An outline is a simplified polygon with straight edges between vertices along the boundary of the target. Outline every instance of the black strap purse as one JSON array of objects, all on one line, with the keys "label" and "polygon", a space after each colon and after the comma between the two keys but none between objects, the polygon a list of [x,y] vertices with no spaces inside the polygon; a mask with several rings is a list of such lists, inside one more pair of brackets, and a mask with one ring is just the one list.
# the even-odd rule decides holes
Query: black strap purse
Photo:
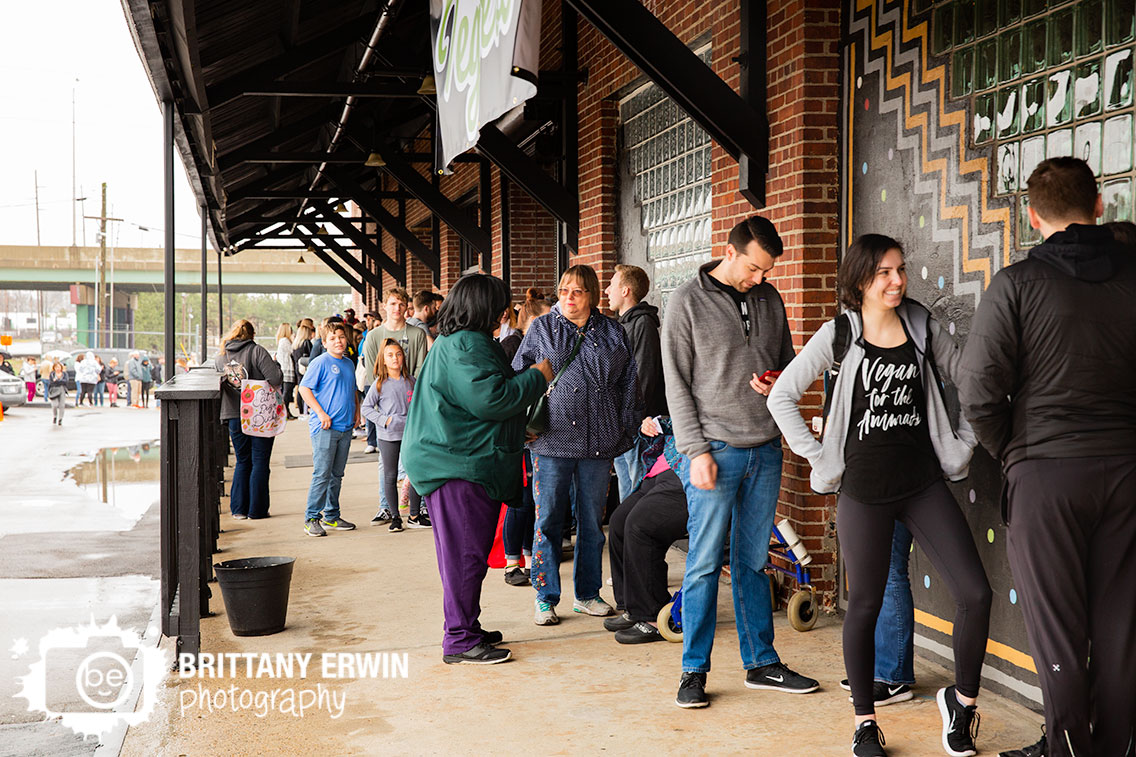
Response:
[{"label": "black strap purse", "polygon": [[548,398],[561,376],[577,355],[585,337],[582,331],[568,359],[548,384],[547,390],[529,408],[526,425],[526,434],[532,436],[539,436],[548,430],[549,421]]}]

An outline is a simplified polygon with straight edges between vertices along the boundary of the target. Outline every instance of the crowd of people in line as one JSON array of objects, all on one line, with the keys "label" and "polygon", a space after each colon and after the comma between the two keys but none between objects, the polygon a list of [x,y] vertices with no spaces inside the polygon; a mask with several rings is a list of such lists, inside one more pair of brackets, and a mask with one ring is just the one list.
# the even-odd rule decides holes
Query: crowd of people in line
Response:
[{"label": "crowd of people in line", "polygon": [[[465,274],[445,296],[392,289],[384,294],[383,312],[280,325],[275,354],[256,345],[250,323],[236,323],[216,364],[240,363],[250,376],[284,387],[287,406],[307,415],[314,459],[303,530],[312,537],[356,529],[341,513],[339,494],[353,434],[379,455],[378,511],[371,521],[391,530],[432,527],[442,585],[444,663],[494,664],[512,658],[499,633],[480,625],[480,596],[502,503],[506,583],[534,588],[534,623],[557,625],[565,535],[575,530],[572,611],[600,618],[619,644],[661,641],[656,618],[668,601],[666,552],[676,539],[689,538],[682,592],[682,667],[675,702],[681,708],[707,707],[720,575],[727,553],[745,687],[796,694],[816,692],[819,682],[790,668],[776,651],[766,563],[782,476],[783,441],[810,464],[813,491],[838,495],[836,522],[849,592],[842,637],[848,689],[854,709],[852,754],[867,757],[886,755],[875,709],[912,698],[914,609],[907,572],[912,540],[920,543],[957,605],[953,625],[954,683],[936,692],[946,754],[976,755],[977,705],[993,595],[969,526],[947,483],[964,479],[978,443],[1003,465],[1008,483],[1001,494],[1011,562],[1045,702],[1047,731],[1038,743],[1003,755],[1127,755],[1136,736],[1136,604],[1113,601],[1136,590],[1136,562],[1118,558],[1136,548],[1136,330],[1136,226],[1098,223],[1102,204],[1092,172],[1082,160],[1054,157],[1041,163],[1028,179],[1030,223],[1046,238],[1024,260],[997,273],[983,296],[964,349],[925,306],[908,297],[904,246],[881,233],[859,236],[842,256],[837,283],[842,312],[795,351],[784,302],[768,278],[784,249],[771,221],[755,215],[732,228],[724,252],[670,295],[665,321],[645,299],[651,282],[638,266],[617,265],[604,292],[614,317],[601,313],[601,283],[592,267],[577,264],[565,271],[552,298],[534,289],[515,305],[504,281],[485,274]],[[233,518],[268,517],[268,463],[273,440],[241,435],[235,391],[229,388],[221,407],[238,457],[230,492]],[[827,373],[823,430],[813,433],[797,406],[805,392]],[[601,596],[604,543],[612,572],[613,606]],[[618,481],[619,505],[608,508],[611,474]],[[961,413],[947,401],[946,383],[958,388]],[[398,503],[404,497],[410,508],[404,525]]]},{"label": "crowd of people in line", "polygon": [[[73,375],[59,358],[45,357],[42,361],[31,355],[23,359],[18,376],[25,383],[28,403],[34,402],[37,396],[41,396],[52,407],[52,425],[62,426],[67,406],[68,395],[73,392],[73,406],[77,408],[85,404],[90,407],[118,407],[121,398],[126,406],[140,409],[149,407],[151,387],[162,382],[165,363],[164,357],[153,360],[145,353],[133,350],[123,368],[115,356],[104,361],[104,357],[91,350],[74,355]],[[0,358],[0,370],[16,377],[16,372],[9,361]],[[189,370],[185,358],[177,358],[175,372],[180,373]]]}]

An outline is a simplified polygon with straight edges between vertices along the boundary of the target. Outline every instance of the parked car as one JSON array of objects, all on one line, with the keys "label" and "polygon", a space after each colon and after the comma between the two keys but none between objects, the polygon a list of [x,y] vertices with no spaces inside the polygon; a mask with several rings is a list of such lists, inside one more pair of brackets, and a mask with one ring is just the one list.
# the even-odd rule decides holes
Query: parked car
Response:
[{"label": "parked car", "polygon": [[5,411],[15,407],[19,407],[25,405],[27,400],[27,388],[23,380],[0,371],[0,403]]}]

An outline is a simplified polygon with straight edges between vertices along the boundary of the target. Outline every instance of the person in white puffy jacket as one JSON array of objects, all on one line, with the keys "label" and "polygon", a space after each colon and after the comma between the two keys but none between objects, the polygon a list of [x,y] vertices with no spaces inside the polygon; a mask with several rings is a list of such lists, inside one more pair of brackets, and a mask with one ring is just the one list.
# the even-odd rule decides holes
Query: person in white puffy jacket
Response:
[{"label": "person in white puffy jacket", "polygon": [[88,351],[83,355],[76,356],[75,362],[76,380],[79,390],[76,406],[80,406],[85,398],[90,405],[94,406],[94,389],[99,380],[100,368],[92,351]]}]

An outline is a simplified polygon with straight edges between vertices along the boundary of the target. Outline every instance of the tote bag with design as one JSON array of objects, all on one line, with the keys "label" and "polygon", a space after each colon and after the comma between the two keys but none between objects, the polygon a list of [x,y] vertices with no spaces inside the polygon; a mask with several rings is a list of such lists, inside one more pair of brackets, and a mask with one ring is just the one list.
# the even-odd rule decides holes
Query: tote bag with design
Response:
[{"label": "tote bag with design", "polygon": [[241,383],[239,413],[242,433],[249,436],[260,437],[274,437],[282,433],[286,426],[286,414],[280,391],[263,379],[243,379]]}]

